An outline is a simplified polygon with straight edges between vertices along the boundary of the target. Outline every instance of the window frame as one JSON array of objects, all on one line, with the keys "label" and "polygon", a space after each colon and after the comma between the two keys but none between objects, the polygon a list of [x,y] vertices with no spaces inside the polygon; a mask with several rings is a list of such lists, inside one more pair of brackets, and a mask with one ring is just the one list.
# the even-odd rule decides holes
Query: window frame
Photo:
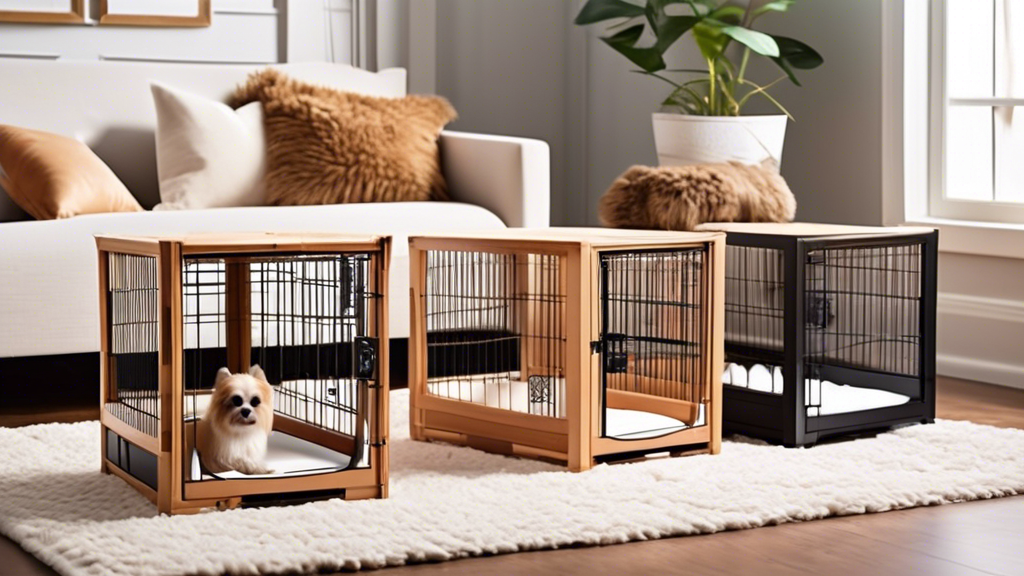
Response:
[{"label": "window frame", "polygon": [[[962,98],[952,99],[948,97],[946,69],[946,0],[928,0],[928,29],[927,54],[929,73],[928,87],[926,91],[928,115],[927,140],[927,216],[952,220],[1014,224],[1024,224],[1024,204],[1004,201],[956,199],[947,197],[946,167],[947,111],[950,105],[963,106],[985,106],[995,108],[1005,106],[1024,107],[1024,98]],[[911,114],[910,106],[921,105],[920,99],[907,98],[905,112]],[[909,149],[905,152],[910,157],[914,152]]]}]

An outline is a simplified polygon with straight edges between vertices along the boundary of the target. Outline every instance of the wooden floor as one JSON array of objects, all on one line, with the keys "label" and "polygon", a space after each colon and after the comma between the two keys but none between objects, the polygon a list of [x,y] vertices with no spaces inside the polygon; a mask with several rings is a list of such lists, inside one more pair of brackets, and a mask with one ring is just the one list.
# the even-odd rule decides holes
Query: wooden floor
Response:
[{"label": "wooden floor", "polygon": [[[812,574],[853,575],[1024,575],[1024,496],[994,500],[847,517],[710,535],[677,538],[621,545],[517,554],[395,568],[381,572],[382,576],[427,575],[586,574],[756,574],[760,576]],[[996,426],[1024,428],[1024,391],[941,378],[938,387],[937,409],[939,418],[964,419]],[[9,540],[0,538],[0,573],[7,575],[50,575],[54,572],[27,554]],[[13,421],[0,414],[0,425],[13,425]]]}]

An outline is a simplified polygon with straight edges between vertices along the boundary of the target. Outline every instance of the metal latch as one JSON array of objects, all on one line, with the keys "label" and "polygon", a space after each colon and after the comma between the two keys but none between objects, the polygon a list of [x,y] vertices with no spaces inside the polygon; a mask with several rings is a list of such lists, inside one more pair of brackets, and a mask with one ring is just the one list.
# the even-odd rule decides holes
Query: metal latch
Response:
[{"label": "metal latch", "polygon": [[356,350],[356,368],[355,372],[358,379],[374,379],[377,367],[377,339],[373,338],[357,338],[354,343]]},{"label": "metal latch", "polygon": [[599,351],[603,349],[604,355],[604,371],[607,373],[626,373],[628,370],[628,352],[626,348],[627,338],[626,334],[612,333],[607,333],[601,342],[597,342]]}]

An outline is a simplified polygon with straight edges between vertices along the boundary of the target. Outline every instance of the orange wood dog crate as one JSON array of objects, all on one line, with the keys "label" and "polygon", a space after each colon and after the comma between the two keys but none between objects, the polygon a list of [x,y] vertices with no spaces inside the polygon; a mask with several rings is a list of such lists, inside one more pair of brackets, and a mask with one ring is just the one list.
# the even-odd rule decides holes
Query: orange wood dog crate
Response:
[{"label": "orange wood dog crate", "polygon": [[[386,497],[388,480],[388,311],[387,296],[390,238],[376,236],[257,234],[246,233],[162,238],[98,237],[101,324],[101,408],[103,471],[119,476],[154,502],[162,513],[187,513],[210,507],[226,508],[336,497],[351,499]],[[225,366],[233,373],[247,371],[252,363],[261,365],[273,390],[274,419],[267,464],[275,473],[251,477],[237,472],[213,474],[202,466],[196,449],[196,423],[209,404],[217,369]]]},{"label": "orange wood dog crate", "polygon": [[440,440],[496,452],[565,462],[572,471],[587,470],[597,462],[634,458],[653,453],[716,452],[720,451],[724,299],[724,238],[723,234],[564,228],[539,230],[507,230],[467,235],[416,237],[410,239],[411,307],[410,361],[411,435],[416,440]]}]

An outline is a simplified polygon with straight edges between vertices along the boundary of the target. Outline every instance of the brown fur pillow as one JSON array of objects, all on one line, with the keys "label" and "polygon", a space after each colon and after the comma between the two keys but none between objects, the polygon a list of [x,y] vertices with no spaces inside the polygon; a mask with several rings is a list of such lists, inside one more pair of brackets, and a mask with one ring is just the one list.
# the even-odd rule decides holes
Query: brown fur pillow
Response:
[{"label": "brown fur pillow", "polygon": [[795,218],[796,199],[773,164],[747,165],[736,162],[729,163],[663,167],[632,166],[615,181],[599,202],[599,215],[603,224],[610,227],[643,229],[690,230],[704,222],[786,222]]},{"label": "brown fur pillow", "polygon": [[401,98],[381,98],[349,93],[296,81],[275,70],[268,69],[251,75],[246,85],[239,87],[231,99],[231,106],[238,107],[257,100],[262,103],[266,130],[268,163],[265,179],[267,203],[273,205],[301,205],[371,202],[441,200],[448,199],[446,184],[440,170],[437,139],[444,126],[456,117],[455,111],[445,99],[431,96],[408,96]]}]

